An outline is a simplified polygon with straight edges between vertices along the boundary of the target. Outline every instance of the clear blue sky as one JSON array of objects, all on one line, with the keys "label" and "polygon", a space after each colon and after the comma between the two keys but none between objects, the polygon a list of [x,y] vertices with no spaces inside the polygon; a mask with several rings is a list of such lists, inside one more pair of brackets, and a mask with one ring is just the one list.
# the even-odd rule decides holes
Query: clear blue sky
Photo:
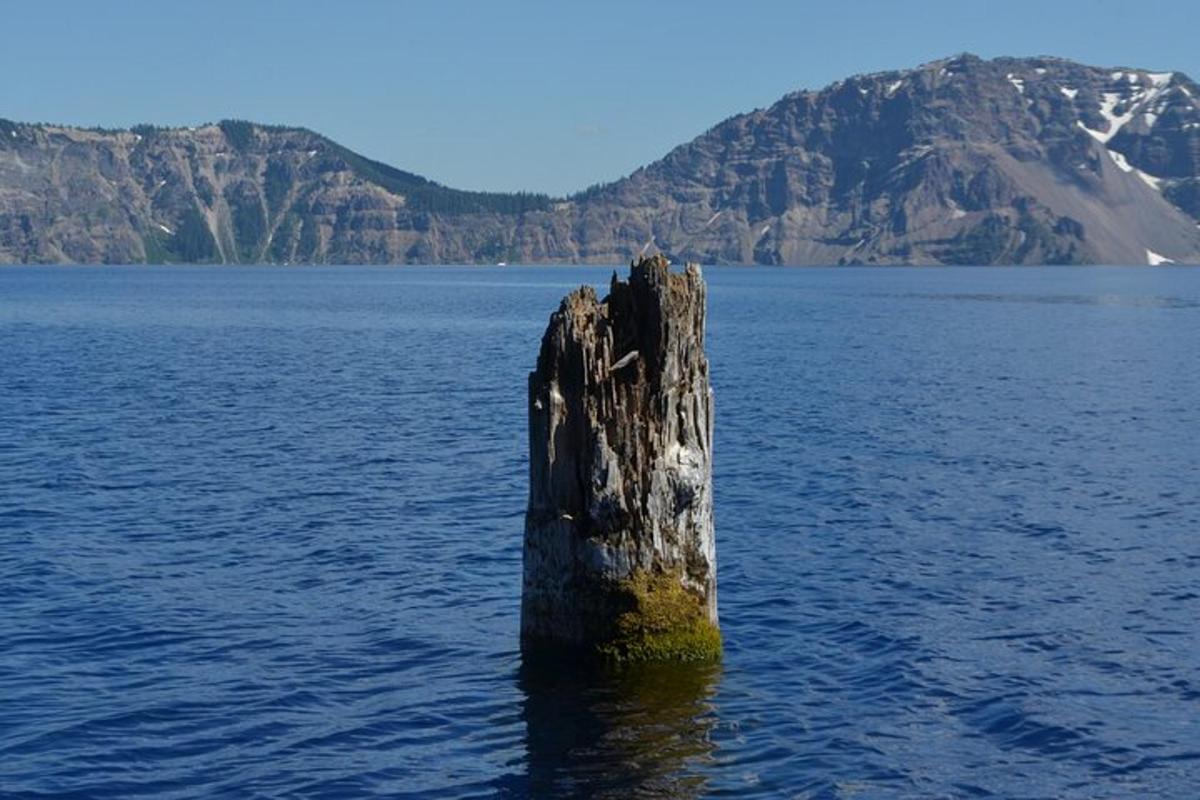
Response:
[{"label": "clear blue sky", "polygon": [[598,2],[318,1],[60,2],[4,2],[0,51],[0,118],[123,127],[142,122],[180,126],[230,117],[309,127],[377,159],[459,188],[566,192],[625,175],[732,114],[764,106],[797,88],[816,88],[855,73],[902,68],[967,50],[984,56],[1056,54],[1089,63],[1180,70],[1200,79],[1199,0],[926,0],[790,0]]}]

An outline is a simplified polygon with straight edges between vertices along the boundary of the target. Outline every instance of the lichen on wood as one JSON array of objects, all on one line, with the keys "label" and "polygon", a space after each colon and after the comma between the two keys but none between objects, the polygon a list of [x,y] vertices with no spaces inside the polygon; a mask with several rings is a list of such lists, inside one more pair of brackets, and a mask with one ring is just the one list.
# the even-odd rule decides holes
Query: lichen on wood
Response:
[{"label": "lichen on wood", "polygon": [[620,661],[654,659],[713,659],[720,653],[716,597],[716,565],[711,482],[713,401],[704,346],[706,288],[698,267],[690,264],[683,273],[672,272],[665,258],[656,256],[634,262],[628,282],[614,277],[603,301],[586,285],[566,297],[550,321],[529,383],[530,493],[525,526],[522,642],[526,650],[545,645],[569,646]]}]

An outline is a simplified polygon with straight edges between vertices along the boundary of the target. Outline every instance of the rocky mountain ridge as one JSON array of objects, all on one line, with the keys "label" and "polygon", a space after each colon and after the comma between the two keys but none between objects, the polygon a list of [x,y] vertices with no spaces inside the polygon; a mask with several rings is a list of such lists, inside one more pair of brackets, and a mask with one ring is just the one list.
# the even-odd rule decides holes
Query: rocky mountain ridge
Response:
[{"label": "rocky mountain ridge", "polygon": [[559,200],[541,195],[461,192],[360,156],[311,131],[231,121],[195,128],[98,131],[0,121],[0,262],[415,263],[571,262],[613,264],[654,248],[681,262],[779,264],[1141,264],[1200,263],[1200,86],[1180,73],[1095,68],[1055,58],[985,60],[966,54],[909,70],[855,76],[820,90],[790,93],[768,108],[732,117],[624,179]]}]

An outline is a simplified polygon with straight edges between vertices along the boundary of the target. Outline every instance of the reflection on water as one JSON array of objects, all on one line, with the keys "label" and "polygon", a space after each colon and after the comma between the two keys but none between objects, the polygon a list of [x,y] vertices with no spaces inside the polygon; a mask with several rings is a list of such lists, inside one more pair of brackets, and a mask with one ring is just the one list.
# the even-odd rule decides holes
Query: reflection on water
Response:
[{"label": "reflection on water", "polygon": [[518,684],[524,695],[522,716],[526,726],[526,772],[503,779],[499,788],[503,797],[540,797],[629,798],[654,797],[691,798],[703,795],[706,780],[692,766],[711,759],[714,747],[710,735],[717,721],[710,700],[720,676],[720,665],[656,664],[617,669],[592,667],[572,662],[541,660],[526,663],[519,671]]}]

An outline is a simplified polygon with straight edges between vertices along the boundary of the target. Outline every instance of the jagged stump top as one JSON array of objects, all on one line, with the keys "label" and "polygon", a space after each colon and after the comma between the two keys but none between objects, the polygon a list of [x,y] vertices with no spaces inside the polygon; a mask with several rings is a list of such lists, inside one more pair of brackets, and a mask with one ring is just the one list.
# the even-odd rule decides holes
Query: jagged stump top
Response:
[{"label": "jagged stump top", "polygon": [[[663,602],[678,589],[695,607],[694,620],[716,625],[716,600],[711,488],[712,397],[704,341],[706,289],[698,267],[689,264],[683,273],[672,273],[666,258],[656,256],[633,263],[628,282],[613,276],[608,297],[602,301],[586,286],[568,295],[550,321],[529,386],[531,488],[526,526],[522,632],[525,641],[550,639],[580,645],[611,646],[620,619],[630,628],[629,612],[650,602],[632,589]],[[691,607],[674,596],[675,608]]]}]

